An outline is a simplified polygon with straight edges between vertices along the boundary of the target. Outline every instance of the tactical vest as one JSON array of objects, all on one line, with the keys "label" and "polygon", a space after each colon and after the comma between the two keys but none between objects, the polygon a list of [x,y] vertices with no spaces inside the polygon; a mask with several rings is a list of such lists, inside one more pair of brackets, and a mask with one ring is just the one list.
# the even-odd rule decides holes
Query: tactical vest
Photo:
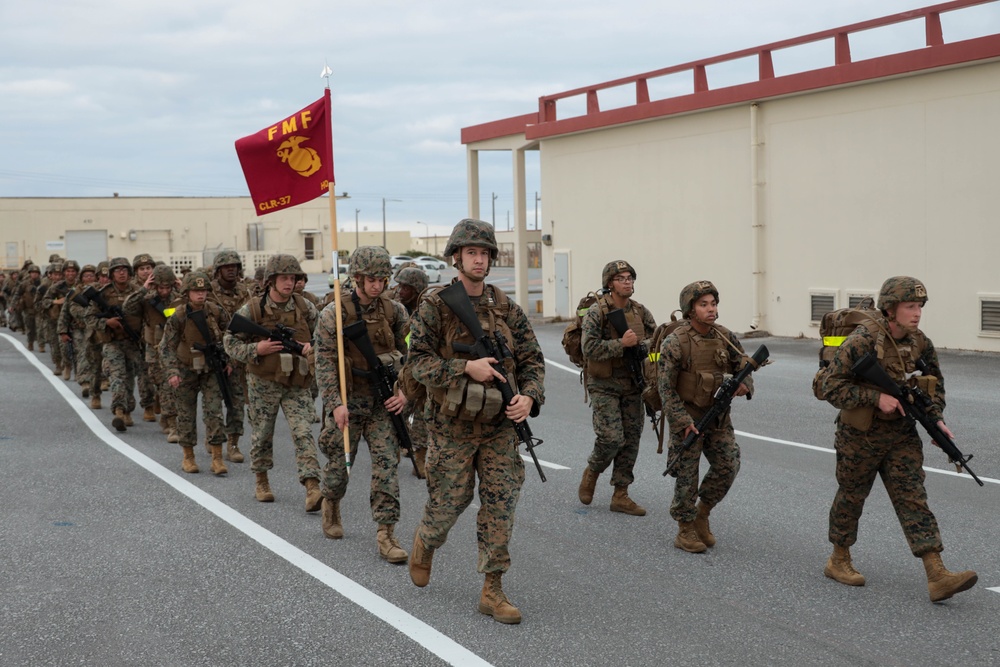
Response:
[{"label": "tactical vest", "polygon": [[[369,338],[376,354],[381,360],[383,364],[392,363],[396,371],[400,369],[403,354],[396,349],[394,331],[396,311],[391,300],[384,293],[376,299],[373,308],[363,310],[356,296],[356,291],[343,291],[341,300],[342,312],[342,323],[344,328],[360,319],[365,322]],[[371,370],[368,363],[357,347],[346,339],[344,343],[345,357],[345,371],[348,389],[367,390],[370,386],[368,374]]]},{"label": "tactical vest", "polygon": [[[51,287],[46,296],[53,302],[59,299],[67,296],[71,289],[69,285],[64,281],[60,281]],[[64,304],[59,304],[51,303],[47,313],[49,318],[53,320],[57,320]]]},{"label": "tactical vest", "polygon": [[39,285],[31,282],[27,282],[24,287],[20,296],[21,312],[27,315],[34,315],[35,311],[34,305],[36,292]]},{"label": "tactical vest", "polygon": [[[904,342],[893,340],[886,334],[885,338],[891,342],[887,345],[883,344],[881,350],[876,350],[879,364],[894,382],[901,384],[907,381],[907,375],[916,371],[916,361],[920,359],[927,346],[926,336],[918,329]],[[868,431],[871,427],[874,419],[894,421],[904,417],[897,411],[885,414],[875,406],[862,406],[854,408],[841,410],[839,417],[842,422],[861,431]],[[933,398],[938,378],[932,376],[913,377],[910,381]],[[882,393],[881,389],[871,384],[860,382],[859,386]]]},{"label": "tactical vest", "polygon": [[[100,294],[109,306],[122,306],[129,296],[135,292],[135,287],[132,281],[128,281],[125,292],[119,292],[113,282],[100,289]],[[119,330],[109,328],[98,338],[102,338],[101,342],[128,340],[124,327]],[[141,331],[142,325],[142,318],[138,315],[130,315],[126,314],[123,324],[127,324],[135,332]]]},{"label": "tactical vest", "polygon": [[[463,374],[454,387],[445,388],[437,387],[428,389],[428,394],[442,415],[476,423],[497,423],[503,419],[501,394],[495,385],[495,381],[479,382]],[[478,320],[487,336],[499,330],[509,346],[513,345],[512,333],[506,321],[510,311],[510,303],[504,291],[486,284],[484,292],[477,303],[473,301]],[[461,359],[469,360],[473,358],[470,353],[455,351],[453,343],[472,345],[476,342],[454,313],[436,294],[442,288],[438,288],[428,294],[441,318],[441,343],[438,352],[444,360]],[[514,358],[504,358],[503,364],[513,391],[517,394],[516,377],[516,364]]]},{"label": "tactical vest", "polygon": [[[157,299],[158,295],[154,291],[151,297],[144,298],[142,305],[144,316],[143,338],[147,345],[158,345],[163,336],[164,328],[167,319],[166,315],[153,305],[153,301]],[[171,297],[175,296],[171,293]]]},{"label": "tactical vest", "polygon": [[730,331],[719,325],[712,326],[717,335],[711,338],[702,336],[691,326],[690,322],[685,322],[674,333],[680,340],[684,352],[682,358],[681,369],[677,376],[675,389],[684,403],[703,409],[711,406],[715,392],[723,383],[723,375],[731,372],[734,351],[729,340]]},{"label": "tactical vest", "polygon": [[[278,352],[261,357],[258,363],[251,363],[247,365],[248,370],[259,377],[287,386],[308,387],[312,384],[314,359],[311,353],[309,359],[286,352]],[[311,342],[311,334],[307,318],[308,308],[304,299],[295,293],[292,297],[294,308],[288,311],[276,309],[267,303],[266,293],[262,298],[249,301],[251,319],[266,328],[273,329],[278,323],[295,329],[294,340],[303,343]]]},{"label": "tactical vest", "polygon": [[[586,359],[586,372],[588,376],[599,379],[612,377],[617,369],[620,373],[624,365],[624,356],[610,359],[600,360],[594,360]],[[645,326],[643,320],[645,309],[641,304],[629,299],[630,308],[626,308],[624,312],[629,329],[636,333],[641,342],[645,337]],[[600,309],[602,324],[602,340],[618,340],[620,336],[606,316],[609,311],[615,309],[610,297],[606,295],[598,300],[597,304]]]},{"label": "tactical vest", "polygon": [[224,289],[217,278],[211,281],[211,289],[208,296],[208,301],[213,301],[222,307],[227,317],[231,317],[249,300],[250,296],[249,291],[244,283],[237,282],[232,292],[228,292]]}]

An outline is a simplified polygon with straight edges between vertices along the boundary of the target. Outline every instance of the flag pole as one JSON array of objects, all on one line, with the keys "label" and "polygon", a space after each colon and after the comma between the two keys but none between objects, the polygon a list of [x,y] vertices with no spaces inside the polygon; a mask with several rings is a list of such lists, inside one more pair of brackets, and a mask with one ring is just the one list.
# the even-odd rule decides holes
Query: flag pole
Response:
[{"label": "flag pole", "polygon": [[[332,240],[334,283],[333,288],[334,292],[337,338],[338,370],[339,385],[342,404],[347,407],[347,384],[345,380],[345,363],[344,350],[341,287],[339,276],[339,257],[336,201],[333,164],[333,133],[329,79],[330,71],[327,65],[323,72],[327,82],[324,97],[326,114],[330,125],[328,136],[327,154],[329,158],[327,167],[328,177],[328,192],[330,212],[330,225]],[[349,423],[343,428],[343,437],[345,454],[346,468],[349,476],[351,467],[350,450]]]}]

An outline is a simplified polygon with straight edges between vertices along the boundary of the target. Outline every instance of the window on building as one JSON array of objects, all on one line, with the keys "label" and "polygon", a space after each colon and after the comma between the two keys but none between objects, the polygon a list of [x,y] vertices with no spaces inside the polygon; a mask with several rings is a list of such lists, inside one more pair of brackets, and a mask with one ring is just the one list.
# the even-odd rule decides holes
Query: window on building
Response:
[{"label": "window on building", "polygon": [[981,298],[981,325],[980,329],[982,333],[989,333],[993,334],[1000,333],[1000,298],[994,299]]},{"label": "window on building", "polygon": [[248,223],[247,234],[248,232],[248,251],[260,251],[264,250],[264,230],[263,223],[260,222]]},{"label": "window on building", "polygon": [[825,314],[831,312],[836,309],[836,295],[832,293],[810,293],[811,315],[811,322],[819,323]]},{"label": "window on building", "polygon": [[312,260],[316,259],[315,237],[308,234],[303,236],[304,240],[304,256],[306,260]]}]

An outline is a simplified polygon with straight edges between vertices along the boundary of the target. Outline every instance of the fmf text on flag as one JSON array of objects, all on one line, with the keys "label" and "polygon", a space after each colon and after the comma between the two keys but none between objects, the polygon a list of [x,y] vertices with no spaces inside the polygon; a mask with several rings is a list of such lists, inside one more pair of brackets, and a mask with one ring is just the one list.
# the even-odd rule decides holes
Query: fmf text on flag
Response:
[{"label": "fmf text on flag", "polygon": [[274,212],[310,201],[327,192],[334,178],[329,106],[329,90],[324,97],[292,115],[256,133],[236,140],[235,147],[258,215]]}]

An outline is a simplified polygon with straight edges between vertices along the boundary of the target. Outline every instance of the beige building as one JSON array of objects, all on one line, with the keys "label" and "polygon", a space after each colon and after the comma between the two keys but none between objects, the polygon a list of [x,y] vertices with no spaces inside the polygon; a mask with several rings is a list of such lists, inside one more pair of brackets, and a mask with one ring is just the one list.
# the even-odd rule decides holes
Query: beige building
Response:
[{"label": "beige building", "polygon": [[[54,252],[84,263],[93,263],[115,256],[132,257],[145,251],[178,269],[210,264],[216,253],[224,249],[235,249],[243,256],[245,273],[250,274],[273,253],[296,255],[305,271],[312,273],[329,271],[332,265],[332,243],[329,202],[326,197],[257,218],[249,197],[114,197],[102,198],[0,198],[0,240],[4,254],[1,263],[9,267],[19,266],[28,257],[41,264]],[[356,234],[346,226],[338,225],[343,231],[338,235],[339,250],[349,253],[359,240],[362,245],[383,245],[382,231]],[[399,254],[411,249],[410,232],[388,231],[385,236],[390,254]]]},{"label": "beige building", "polygon": [[[993,251],[1000,243],[1000,34],[948,41],[949,15],[982,2],[962,0],[540,98],[537,112],[463,129],[468,156],[470,213],[477,215],[479,150],[511,151],[515,192],[524,203],[524,150],[539,150],[543,196],[543,295],[545,316],[568,316],[581,296],[599,286],[601,268],[610,259],[627,258],[638,270],[637,298],[651,308],[659,322],[668,318],[683,284],[709,278],[721,291],[720,321],[739,332],[760,328],[776,335],[817,337],[821,314],[876,293],[886,276],[912,274],[926,282],[930,297],[922,326],[940,347],[1000,351],[1000,278]],[[912,21],[924,39],[900,51],[865,59],[852,59],[851,44],[860,34]],[[815,69],[783,73],[797,47],[828,47],[830,63]],[[749,62],[753,71],[743,83],[712,87],[717,66]],[[662,79],[687,81],[688,92],[657,96]],[[574,101],[581,113],[563,112]],[[524,215],[515,221],[523,234]]]}]

